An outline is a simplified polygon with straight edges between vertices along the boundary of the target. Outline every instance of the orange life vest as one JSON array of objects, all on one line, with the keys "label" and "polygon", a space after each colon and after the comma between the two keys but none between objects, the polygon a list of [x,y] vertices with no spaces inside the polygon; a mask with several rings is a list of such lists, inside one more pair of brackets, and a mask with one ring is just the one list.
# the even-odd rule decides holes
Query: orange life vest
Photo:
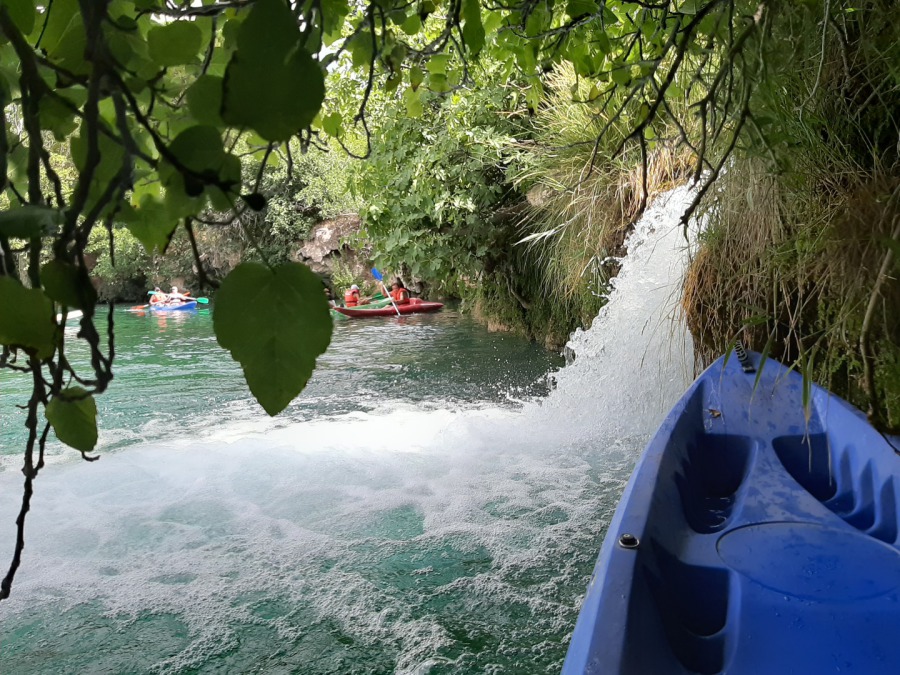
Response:
[{"label": "orange life vest", "polygon": [[345,291],[344,298],[344,302],[346,307],[353,307],[358,305],[360,297],[359,291],[350,289]]},{"label": "orange life vest", "polygon": [[398,288],[400,289],[390,291],[390,295],[394,302],[399,305],[403,304],[407,304],[409,301],[409,293],[407,289],[403,288]]}]

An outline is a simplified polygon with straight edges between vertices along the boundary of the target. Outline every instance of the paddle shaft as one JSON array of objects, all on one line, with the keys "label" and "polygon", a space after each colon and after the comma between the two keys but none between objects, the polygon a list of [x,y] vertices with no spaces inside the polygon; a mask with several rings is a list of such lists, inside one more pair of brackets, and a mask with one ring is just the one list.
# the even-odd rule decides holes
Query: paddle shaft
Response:
[{"label": "paddle shaft", "polygon": [[397,305],[389,291],[384,283],[382,274],[378,270],[377,268],[373,267],[372,270],[373,277],[374,277],[381,283],[382,287],[385,292],[386,296],[390,299],[392,305],[397,313],[398,317],[402,315]]},{"label": "paddle shaft", "polygon": [[398,317],[402,315],[393,297],[390,293],[382,280],[381,284],[387,296],[390,300],[394,308],[397,313]]}]

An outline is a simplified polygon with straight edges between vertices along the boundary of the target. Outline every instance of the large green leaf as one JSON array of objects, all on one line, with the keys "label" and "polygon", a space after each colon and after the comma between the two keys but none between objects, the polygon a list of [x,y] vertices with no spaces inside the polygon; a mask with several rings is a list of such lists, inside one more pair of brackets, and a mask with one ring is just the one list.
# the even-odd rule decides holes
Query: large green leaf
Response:
[{"label": "large green leaf", "polygon": [[343,134],[342,121],[342,115],[338,112],[333,112],[322,119],[322,129],[329,135],[335,137],[339,137]]},{"label": "large green leaf", "polygon": [[46,295],[61,305],[71,308],[85,309],[95,304],[97,299],[97,293],[85,270],[72,264],[52,259],[41,268],[41,279]]},{"label": "large green leaf", "polygon": [[406,104],[407,116],[411,118],[418,118],[424,113],[424,106],[421,94],[412,87],[405,89],[403,96],[404,103]]},{"label": "large green leaf", "polygon": [[64,142],[79,126],[73,110],[55,97],[45,96],[40,99],[39,111],[41,127],[52,132],[57,141]]},{"label": "large green leaf", "polygon": [[49,207],[34,205],[24,205],[0,212],[0,236],[15,238],[28,239],[35,237],[45,236],[54,232],[60,223],[62,217],[60,211]]},{"label": "large green leaf", "polygon": [[35,0],[3,0],[2,4],[6,7],[12,20],[23,34],[28,35],[33,30],[35,23]]},{"label": "large green leaf", "polygon": [[52,10],[46,14],[46,24],[42,29],[41,49],[46,50],[48,54],[53,54],[60,40],[73,21],[81,22],[78,0],[54,0]]},{"label": "large green leaf", "polygon": [[49,358],[53,354],[58,328],[54,320],[54,313],[51,301],[40,289],[28,289],[9,277],[0,275],[0,344],[20,348],[31,354],[35,354],[41,359]]},{"label": "large green leaf", "polygon": [[93,450],[97,443],[98,435],[96,420],[97,414],[96,403],[92,395],[82,388],[78,387],[71,387],[64,390],[58,395],[53,397],[46,408],[46,418],[53,428],[58,440],[81,452],[87,452]]},{"label": "large green leaf", "polygon": [[599,6],[595,0],[568,0],[566,7],[566,13],[572,18],[577,18],[588,14],[592,14],[598,11]]},{"label": "large green leaf", "polygon": [[463,33],[464,40],[466,45],[471,52],[476,55],[480,52],[485,43],[485,30],[482,22],[481,13],[481,8],[479,0],[463,0],[463,3],[461,15],[464,20]]},{"label": "large green leaf", "polygon": [[[84,25],[80,13],[76,13],[65,25],[56,44],[52,47],[48,44],[44,47],[50,60],[54,62],[66,70],[76,75],[86,75],[90,70],[90,64],[84,57],[87,44],[87,39]],[[69,12],[69,7],[61,8],[60,12]],[[54,5],[51,17],[57,9]]]},{"label": "large green leaf", "polygon": [[179,134],[172,142],[169,148],[173,155],[187,168],[198,173],[211,172],[218,174],[225,156],[223,141],[217,129],[211,126],[199,125],[188,128]]},{"label": "large green leaf", "polygon": [[111,53],[118,63],[129,71],[135,73],[145,71],[154,74],[159,71],[162,64],[155,62],[151,63],[151,56],[148,44],[142,37],[139,32],[134,30],[128,31],[118,27],[108,26],[105,32]]},{"label": "large green leaf", "polygon": [[173,66],[193,63],[197,60],[202,40],[202,30],[192,21],[175,21],[161,26],[156,26],[150,30],[147,37],[150,57],[161,66]]},{"label": "large green leaf", "polygon": [[282,0],[257,0],[240,29],[237,49],[228,66],[224,81],[222,117],[229,125],[250,127],[267,141],[285,141],[301,130],[309,126],[318,113],[324,99],[324,75],[318,63],[301,47],[302,37],[294,16]]},{"label": "large green leaf", "polygon": [[411,36],[417,34],[421,29],[422,23],[420,17],[415,13],[411,13],[405,20],[400,27],[406,34]]},{"label": "large green leaf", "polygon": [[241,364],[250,390],[269,415],[274,416],[284,409],[304,388],[314,369],[316,358],[325,351],[331,339],[332,323],[321,280],[303,264],[291,263],[272,268],[256,263],[243,263],[234,269],[223,282],[216,296],[214,327],[218,342]]},{"label": "large green leaf", "polygon": [[122,208],[121,219],[133,236],[141,242],[148,253],[155,251],[164,252],[170,241],[178,222],[171,214],[166,205],[156,198],[149,194],[142,197],[138,206],[134,207],[126,205]]},{"label": "large green leaf", "polygon": [[193,117],[202,124],[216,126],[223,125],[220,112],[222,104],[222,78],[211,75],[203,75],[196,80],[187,91],[186,95],[189,109]]},{"label": "large green leaf", "polygon": [[414,92],[424,80],[424,73],[421,68],[417,66],[413,66],[409,72],[409,81],[412,88]]}]

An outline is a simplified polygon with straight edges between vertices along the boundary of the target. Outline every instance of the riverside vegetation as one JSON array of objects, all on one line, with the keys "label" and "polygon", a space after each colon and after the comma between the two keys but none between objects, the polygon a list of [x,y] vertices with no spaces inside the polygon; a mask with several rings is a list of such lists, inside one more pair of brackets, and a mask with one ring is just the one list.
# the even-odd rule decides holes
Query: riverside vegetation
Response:
[{"label": "riverside vegetation", "polygon": [[[23,493],[14,557],[0,587],[0,599],[8,597],[24,546],[25,520],[49,433],[92,460],[97,437],[95,398],[112,383],[116,356],[113,311],[101,309],[91,273],[113,283],[189,274],[201,291],[216,290],[215,330],[219,343],[242,365],[250,391],[269,414],[277,414],[301,391],[330,339],[332,327],[318,276],[292,260],[290,248],[319,218],[358,210],[376,261],[447,294],[462,296],[484,319],[553,344],[597,314],[627,231],[655,193],[689,179],[698,187],[682,223],[702,213],[707,225],[685,286],[684,307],[701,355],[712,357],[740,336],[768,355],[787,360],[865,408],[880,428],[896,427],[900,408],[896,266],[900,216],[900,65],[900,9],[891,0],[679,0],[659,2],[515,0],[504,5],[468,0],[174,2],[162,0],[5,0],[0,5],[0,200],[0,368],[29,381]],[[84,311],[78,336],[67,336],[53,317],[61,307]],[[71,340],[84,340],[90,352],[89,364],[72,364],[66,354]],[[271,303],[251,302],[263,292]]]}]

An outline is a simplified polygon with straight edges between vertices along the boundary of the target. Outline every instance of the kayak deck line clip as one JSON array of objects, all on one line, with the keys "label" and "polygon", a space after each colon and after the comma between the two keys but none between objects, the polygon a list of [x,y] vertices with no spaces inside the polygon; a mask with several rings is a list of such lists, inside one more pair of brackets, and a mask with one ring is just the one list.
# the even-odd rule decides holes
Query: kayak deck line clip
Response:
[{"label": "kayak deck line clip", "polygon": [[635,535],[628,533],[624,533],[619,537],[618,544],[623,548],[630,549],[634,549],[638,548],[639,544],[639,539]]},{"label": "kayak deck line clip", "polygon": [[742,343],[739,339],[735,344],[734,350],[744,373],[754,373],[755,369]]}]

